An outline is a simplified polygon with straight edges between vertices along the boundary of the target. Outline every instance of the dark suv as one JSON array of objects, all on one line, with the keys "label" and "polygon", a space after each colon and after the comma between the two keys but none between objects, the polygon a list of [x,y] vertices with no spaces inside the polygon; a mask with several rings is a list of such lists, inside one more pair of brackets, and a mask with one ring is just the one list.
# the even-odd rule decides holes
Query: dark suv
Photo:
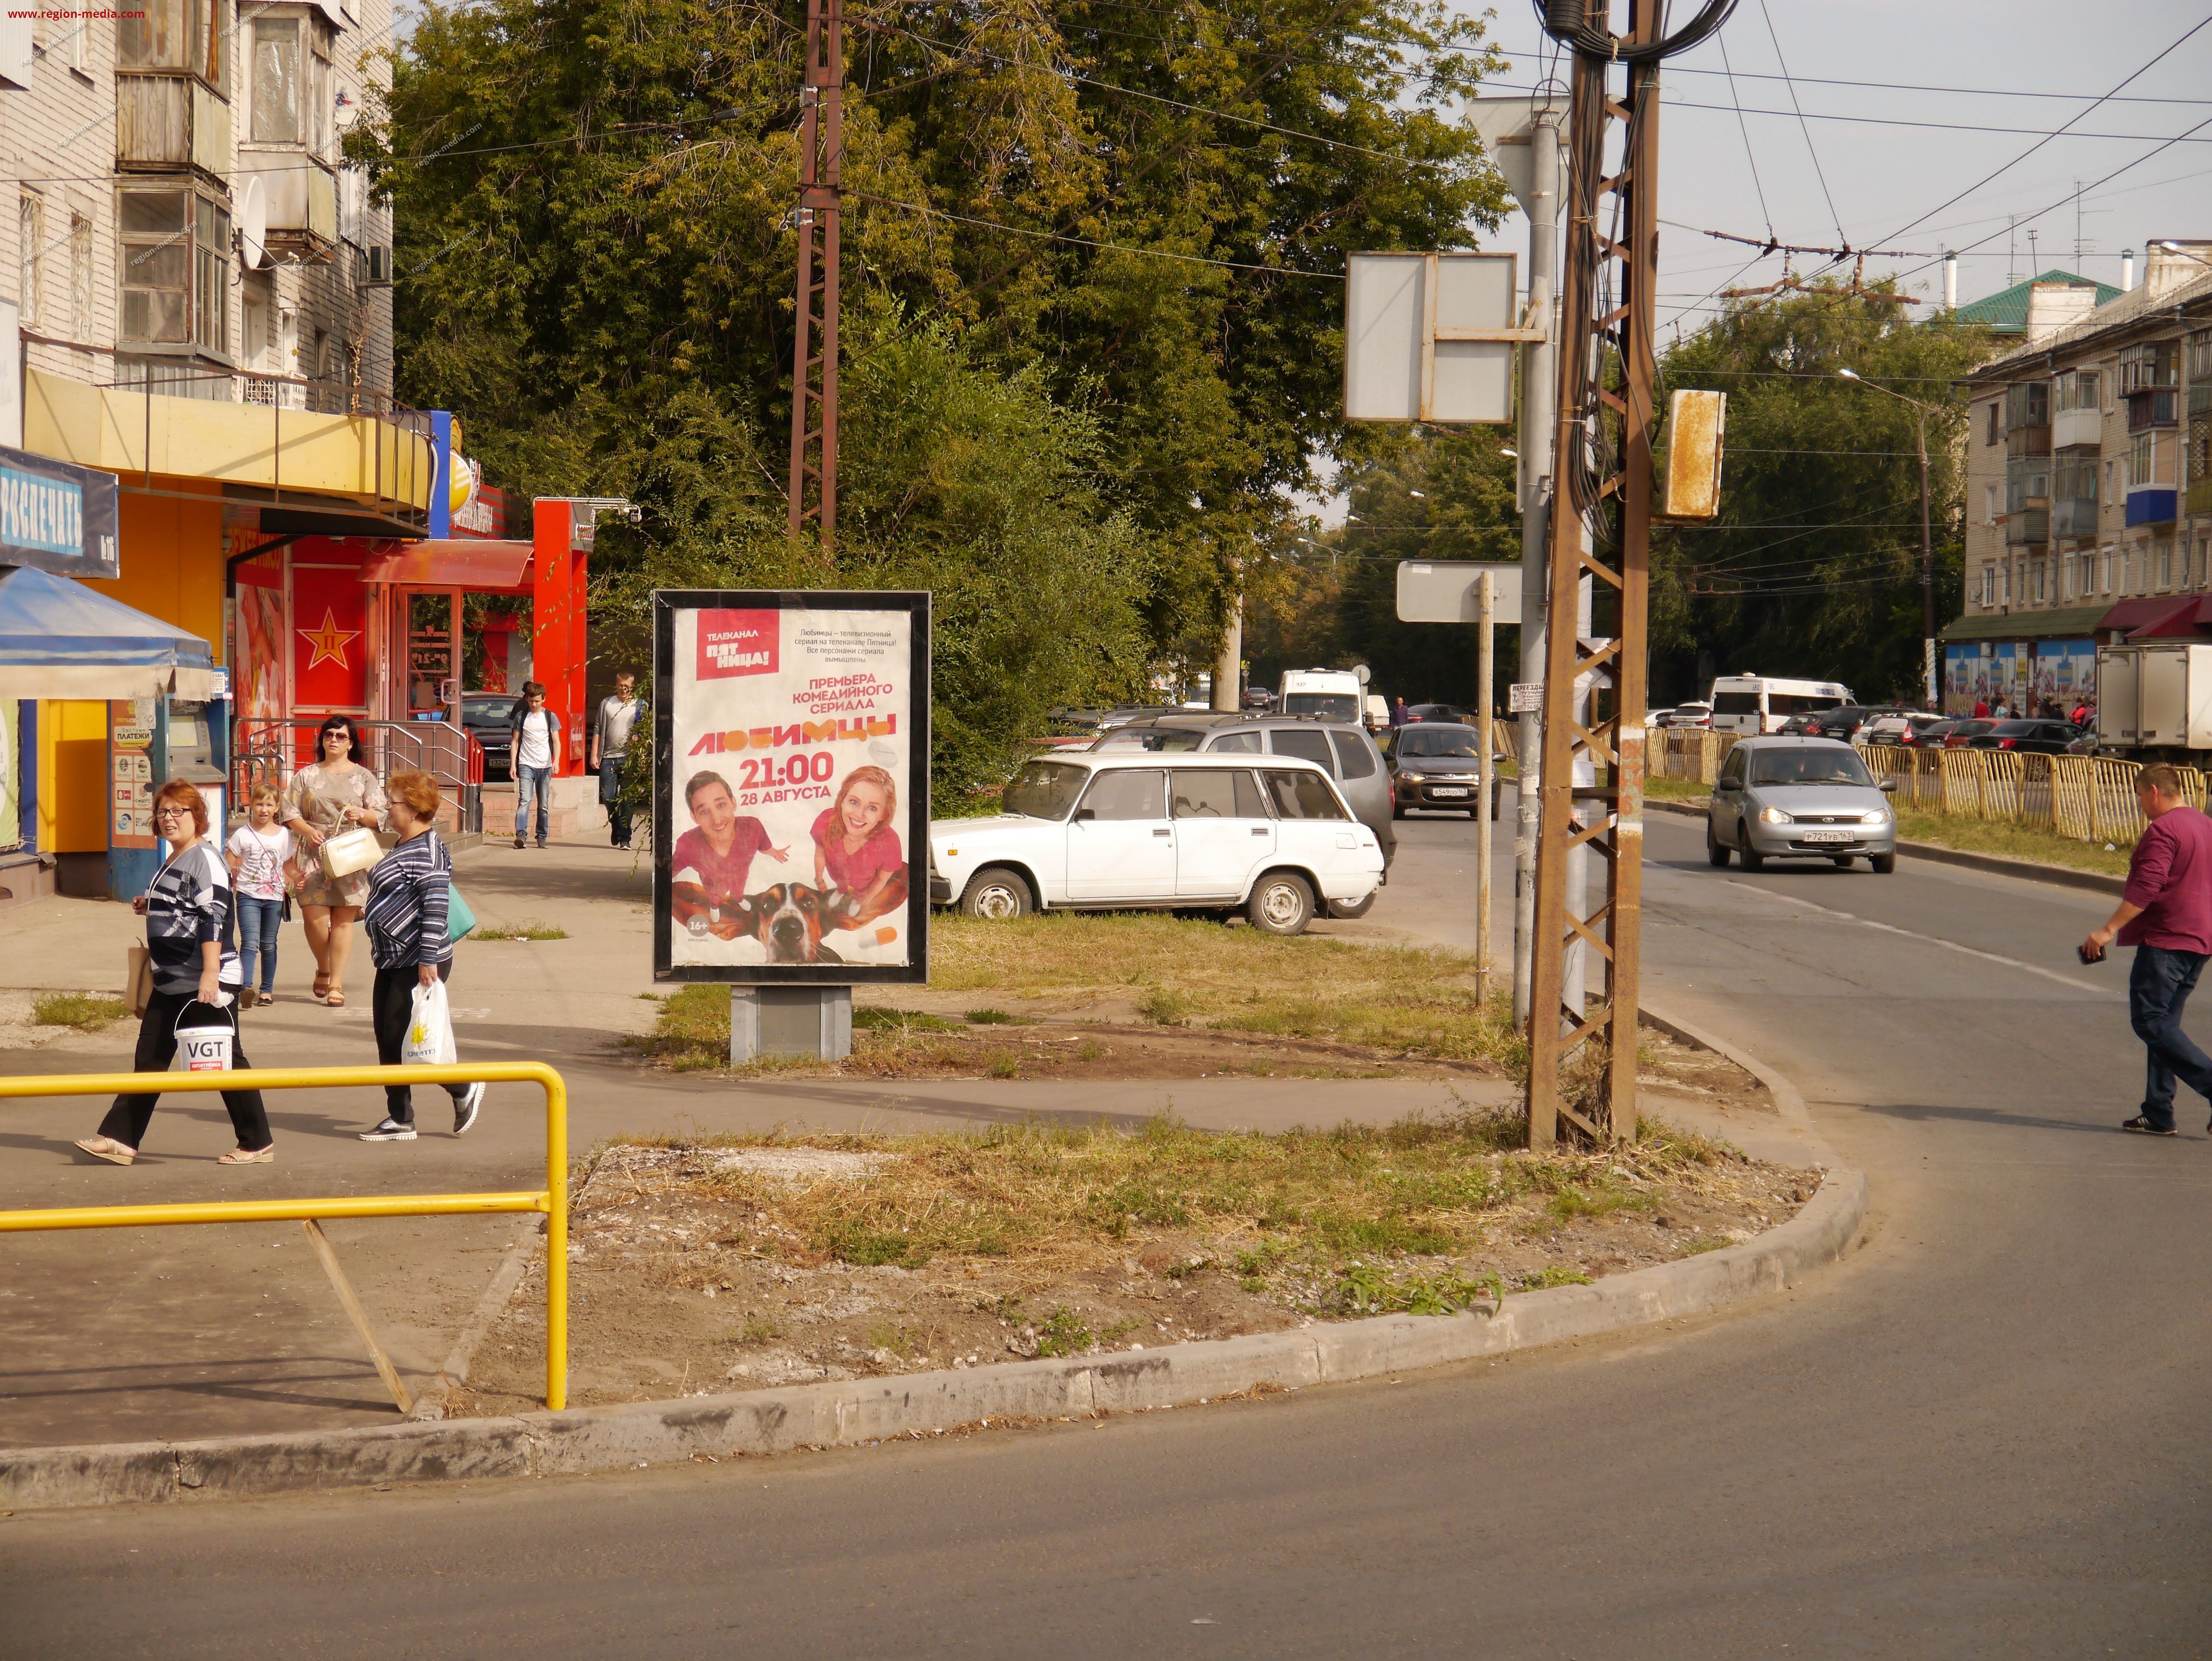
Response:
[{"label": "dark suv", "polygon": [[[1389,770],[1371,736],[1357,722],[1255,713],[1231,714],[1194,711],[1143,715],[1103,733],[1089,748],[1101,750],[1137,747],[1168,752],[1227,751],[1293,756],[1318,764],[1332,775],[1357,818],[1376,833],[1385,860],[1385,883],[1396,846]],[[1329,916],[1346,918],[1363,915],[1372,903],[1372,895],[1354,907],[1332,903]]]},{"label": "dark suv", "polygon": [[463,725],[484,751],[487,780],[506,780],[512,777],[509,752],[511,743],[510,715],[518,700],[517,695],[507,693],[466,692],[462,700]]}]

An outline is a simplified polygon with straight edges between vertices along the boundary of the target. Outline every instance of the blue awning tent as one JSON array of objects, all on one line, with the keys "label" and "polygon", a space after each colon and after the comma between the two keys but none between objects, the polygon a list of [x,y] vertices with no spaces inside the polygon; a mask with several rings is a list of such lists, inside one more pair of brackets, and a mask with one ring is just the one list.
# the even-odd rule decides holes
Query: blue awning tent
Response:
[{"label": "blue awning tent", "polygon": [[212,696],[216,675],[210,643],[174,625],[141,613],[70,579],[29,567],[0,567],[0,699],[119,699],[167,695],[202,700]]}]

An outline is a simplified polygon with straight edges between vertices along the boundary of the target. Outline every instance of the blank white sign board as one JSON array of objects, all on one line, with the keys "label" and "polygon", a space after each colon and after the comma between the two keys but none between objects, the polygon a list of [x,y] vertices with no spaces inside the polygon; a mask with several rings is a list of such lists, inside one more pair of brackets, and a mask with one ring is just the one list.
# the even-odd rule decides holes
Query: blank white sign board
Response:
[{"label": "blank white sign board", "polygon": [[1507,423],[1513,419],[1516,279],[1516,255],[1463,252],[1353,253],[1347,269],[1346,340],[1346,415],[1351,420]]},{"label": "blank white sign board", "polygon": [[1397,569],[1396,611],[1400,621],[1430,623],[1477,623],[1480,620],[1479,584],[1485,571],[1492,575],[1494,623],[1517,624],[1520,618],[1522,569],[1519,564],[1458,562],[1401,561]]}]

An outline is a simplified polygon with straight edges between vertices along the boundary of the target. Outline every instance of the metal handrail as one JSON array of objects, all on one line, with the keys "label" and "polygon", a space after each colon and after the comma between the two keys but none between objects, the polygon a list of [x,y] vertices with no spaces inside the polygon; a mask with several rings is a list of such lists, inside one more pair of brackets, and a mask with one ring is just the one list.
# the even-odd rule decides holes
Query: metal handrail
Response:
[{"label": "metal handrail", "polygon": [[382,1217],[540,1212],[547,1217],[547,1409],[556,1411],[565,1407],[568,1343],[568,1147],[566,1081],[545,1063],[513,1062],[445,1066],[385,1066],[0,1077],[0,1099],[41,1097],[507,1082],[539,1084],[546,1103],[546,1183],[544,1190],[61,1208],[0,1212],[0,1233],[69,1229]]},{"label": "metal handrail", "polygon": [[[482,833],[484,751],[472,733],[452,721],[358,721],[354,722],[362,733],[371,767],[381,781],[398,770],[421,770],[435,778],[454,803],[459,831]],[[236,801],[242,805],[257,785],[270,782],[283,789],[297,769],[316,760],[315,736],[325,718],[242,717],[236,721],[232,751],[232,786]]]}]

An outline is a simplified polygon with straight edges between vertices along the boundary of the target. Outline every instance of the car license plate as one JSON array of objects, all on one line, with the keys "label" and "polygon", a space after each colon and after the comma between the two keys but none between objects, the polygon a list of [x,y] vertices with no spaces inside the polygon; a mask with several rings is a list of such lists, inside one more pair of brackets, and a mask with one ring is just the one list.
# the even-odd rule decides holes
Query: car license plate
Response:
[{"label": "car license plate", "polygon": [[1849,842],[1856,839],[1856,832],[1845,830],[1809,830],[1802,832],[1801,839],[1808,843],[1824,843]]},{"label": "car license plate", "polygon": [[1437,798],[1464,798],[1470,794],[1469,788],[1463,787],[1438,787],[1431,789],[1431,794]]}]

